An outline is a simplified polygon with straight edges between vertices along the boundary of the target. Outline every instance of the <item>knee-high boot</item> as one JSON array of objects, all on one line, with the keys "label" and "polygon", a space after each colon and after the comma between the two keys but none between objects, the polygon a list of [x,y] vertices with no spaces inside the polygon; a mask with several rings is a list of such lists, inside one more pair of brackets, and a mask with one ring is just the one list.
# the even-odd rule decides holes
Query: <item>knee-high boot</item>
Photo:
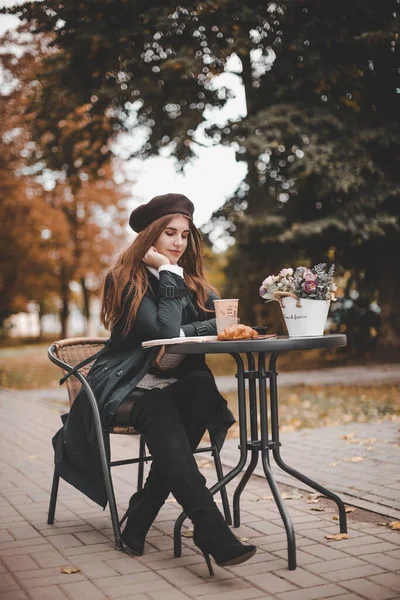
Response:
[{"label": "knee-high boot", "polygon": [[[170,490],[164,479],[158,474],[156,466],[153,462],[143,488],[134,494],[130,499],[128,508],[121,521],[121,526],[128,518],[122,537],[128,544],[131,553],[139,556],[143,554],[146,536],[151,526],[168,497]],[[210,415],[206,402],[201,403],[184,398],[182,402],[177,403],[188,442],[192,453],[196,450],[205,432]]]},{"label": "knee-high boot", "polygon": [[[253,556],[256,550],[255,546],[246,546],[240,543],[226,524],[206,485],[206,480],[199,470],[186,436],[181,417],[172,396],[167,394],[154,394],[145,401],[136,403],[132,414],[132,423],[137,430],[143,433],[160,477],[193,522],[194,526],[194,542],[202,550],[212,575],[209,554],[213,556],[215,561],[222,566],[241,563]],[[123,534],[123,541],[129,546],[129,519]]]}]

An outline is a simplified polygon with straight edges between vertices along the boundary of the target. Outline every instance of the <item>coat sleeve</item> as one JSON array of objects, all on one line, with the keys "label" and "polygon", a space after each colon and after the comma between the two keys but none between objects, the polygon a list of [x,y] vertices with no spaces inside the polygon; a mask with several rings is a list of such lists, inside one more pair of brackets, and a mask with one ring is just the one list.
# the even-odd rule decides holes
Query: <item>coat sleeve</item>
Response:
[{"label": "coat sleeve", "polygon": [[195,321],[191,323],[181,326],[186,336],[193,336],[200,335],[198,336],[209,335],[217,335],[216,321],[213,301],[220,298],[210,289],[209,294],[206,303],[206,308],[211,309],[213,312],[203,312],[204,320]]},{"label": "coat sleeve", "polygon": [[153,339],[163,339],[175,337],[179,337],[182,320],[182,313],[186,298],[189,294],[189,290],[185,286],[183,278],[171,271],[163,270],[160,275],[157,297],[155,298],[150,294],[145,294],[139,306],[133,327],[130,334],[141,341]]}]

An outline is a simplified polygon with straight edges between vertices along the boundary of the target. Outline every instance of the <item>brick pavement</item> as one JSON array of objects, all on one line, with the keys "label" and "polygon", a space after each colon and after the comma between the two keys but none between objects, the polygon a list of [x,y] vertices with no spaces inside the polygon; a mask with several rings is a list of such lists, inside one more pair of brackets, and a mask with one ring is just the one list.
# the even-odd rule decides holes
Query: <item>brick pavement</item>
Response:
[{"label": "brick pavement", "polygon": [[[340,495],[348,503],[375,512],[385,514],[400,520],[400,420],[392,416],[392,420],[384,420],[380,422],[358,423],[350,423],[343,425],[280,433],[280,440],[282,444],[281,455],[286,463]],[[237,463],[237,440],[231,439],[226,441],[221,455],[224,465],[232,466]],[[273,469],[277,482],[298,486],[305,490],[312,490],[308,486],[299,482],[283,471],[277,468]],[[261,463],[256,469],[255,474],[263,476]]]},{"label": "brick pavement", "polygon": [[[250,600],[257,597],[266,600],[315,600],[333,598],[337,600],[388,600],[400,598],[400,533],[378,523],[391,521],[386,508],[378,515],[360,508],[349,514],[349,539],[330,543],[324,536],[338,531],[334,505],[323,498],[316,504],[307,503],[307,493],[282,483],[279,488],[287,493],[286,503],[295,526],[298,552],[298,567],[296,571],[288,571],[285,532],[277,509],[272,501],[262,498],[269,495],[265,480],[253,476],[242,497],[242,525],[234,533],[248,538],[259,547],[256,556],[244,565],[228,568],[215,567],[216,577],[210,579],[202,557],[190,538],[183,538],[183,556],[173,559],[171,531],[179,510],[175,502],[166,503],[149,534],[145,555],[134,559],[114,549],[109,514],[61,481],[55,524],[49,527],[46,521],[53,458],[50,440],[60,423],[58,405],[46,405],[36,399],[34,394],[1,390],[0,396],[0,600],[87,600],[129,598],[136,600]],[[113,469],[118,503],[124,508],[132,491],[131,481],[135,481],[135,466]],[[376,424],[379,435],[387,436],[388,443],[378,448],[380,460],[396,460],[395,424]],[[137,437],[113,436],[113,458],[123,458],[137,451]],[[314,458],[318,452],[312,445],[314,438],[298,432],[282,441],[294,449],[299,440]],[[394,463],[377,484],[386,489],[388,479],[395,491],[399,489],[400,477]],[[368,472],[370,463],[345,463],[338,454],[337,474],[349,465],[353,469],[345,475],[358,483],[361,479],[354,469],[363,465]],[[337,439],[337,433],[328,428],[317,435],[321,448]],[[214,472],[202,454],[199,463],[209,483],[214,483]],[[362,445],[346,444],[351,456],[369,451]],[[60,572],[60,567],[76,566],[81,571],[68,575]],[[365,431],[355,430],[355,436],[365,436]],[[317,469],[324,469],[323,460]],[[232,495],[232,483],[227,491]],[[315,508],[325,509],[316,513]]]}]

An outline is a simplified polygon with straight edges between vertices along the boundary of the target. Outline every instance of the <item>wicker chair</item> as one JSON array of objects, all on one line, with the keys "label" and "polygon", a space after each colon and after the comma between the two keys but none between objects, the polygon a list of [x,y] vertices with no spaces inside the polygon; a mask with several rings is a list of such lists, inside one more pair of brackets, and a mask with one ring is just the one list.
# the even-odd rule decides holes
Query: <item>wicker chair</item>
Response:
[{"label": "wicker chair", "polygon": [[[138,464],[138,473],[137,490],[143,487],[144,463],[152,460],[151,456],[147,454],[144,436],[140,434],[132,427],[126,427],[116,426],[111,429],[105,429],[102,425],[96,399],[92,389],[86,379],[88,373],[95,359],[90,362],[90,358],[99,352],[107,342],[107,338],[71,338],[53,342],[48,351],[48,357],[55,364],[60,367],[65,375],[83,361],[89,361],[66,380],[70,406],[71,406],[82,386],[85,388],[93,413],[105,485],[106,489],[116,546],[117,550],[123,550],[123,544],[121,540],[121,521],[119,521],[110,467],[131,464]],[[140,435],[139,457],[125,460],[109,461],[105,450],[104,433]],[[48,524],[53,524],[56,506],[59,482],[59,476],[54,472],[48,515]],[[218,480],[222,479],[223,473],[218,448],[213,444],[212,446],[198,448],[194,453],[212,452]],[[228,524],[232,523],[228,500],[226,491],[224,487],[220,491],[225,518]]]}]

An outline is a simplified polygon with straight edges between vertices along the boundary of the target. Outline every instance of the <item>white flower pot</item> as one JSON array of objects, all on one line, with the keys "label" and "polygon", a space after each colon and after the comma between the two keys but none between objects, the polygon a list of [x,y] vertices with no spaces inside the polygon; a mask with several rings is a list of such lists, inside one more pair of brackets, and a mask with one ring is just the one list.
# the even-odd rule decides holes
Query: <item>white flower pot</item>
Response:
[{"label": "white flower pot", "polygon": [[283,297],[281,307],[289,337],[310,336],[314,336],[323,335],[330,304],[329,300],[300,299],[301,307],[296,307],[296,299],[291,297]]}]

